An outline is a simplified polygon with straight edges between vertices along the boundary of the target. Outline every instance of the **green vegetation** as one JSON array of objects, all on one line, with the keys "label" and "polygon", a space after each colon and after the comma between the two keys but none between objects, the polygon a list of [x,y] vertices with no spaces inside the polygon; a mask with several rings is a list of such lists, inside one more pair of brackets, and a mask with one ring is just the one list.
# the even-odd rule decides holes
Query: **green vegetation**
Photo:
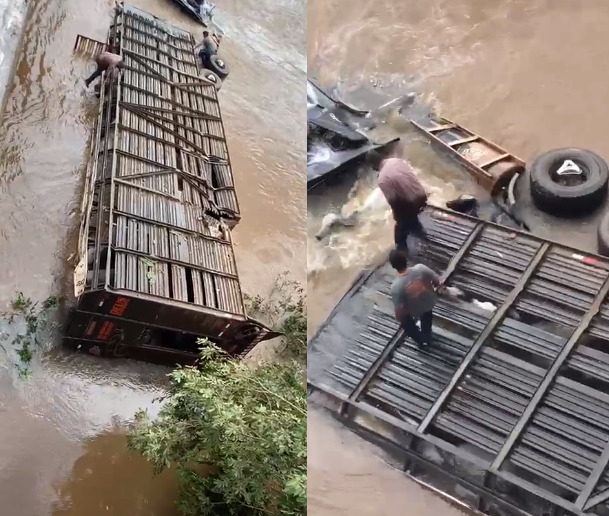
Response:
[{"label": "green vegetation", "polygon": [[296,281],[289,279],[287,273],[283,273],[276,280],[269,294],[266,298],[258,295],[254,296],[245,296],[246,306],[249,314],[253,317],[258,318],[272,329],[280,332],[285,335],[283,342],[282,357],[302,361],[306,360],[307,330],[306,298],[302,286]]},{"label": "green vegetation", "polygon": [[9,358],[14,360],[20,376],[27,377],[30,373],[30,366],[34,352],[39,346],[39,336],[42,330],[47,328],[52,310],[59,304],[59,299],[55,297],[49,297],[42,303],[34,303],[30,298],[26,298],[20,291],[11,303],[10,310],[1,314],[3,320],[7,322],[8,326],[0,335],[0,348],[6,353]]},{"label": "green vegetation", "polygon": [[177,468],[181,489],[180,509],[185,516],[229,515],[236,516],[286,515],[297,516],[306,514],[306,392],[303,360],[306,356],[306,301],[302,288],[282,274],[267,300],[258,296],[248,299],[250,315],[257,314],[275,329],[286,333],[280,361],[254,368],[246,361],[230,360],[223,351],[207,341],[201,341],[201,361],[198,367],[178,368],[170,374],[171,386],[158,418],[150,421],[144,413],[140,413],[129,440],[130,448],[144,455],[154,466],[157,472],[170,467]]}]

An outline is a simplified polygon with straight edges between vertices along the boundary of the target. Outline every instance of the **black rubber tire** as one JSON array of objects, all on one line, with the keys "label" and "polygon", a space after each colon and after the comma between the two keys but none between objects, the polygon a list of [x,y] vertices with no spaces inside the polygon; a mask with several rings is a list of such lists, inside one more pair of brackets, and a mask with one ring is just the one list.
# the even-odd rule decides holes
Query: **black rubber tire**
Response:
[{"label": "black rubber tire", "polygon": [[603,215],[598,226],[597,233],[598,250],[598,254],[605,256],[609,256],[609,209]]},{"label": "black rubber tire", "polygon": [[[535,159],[530,167],[530,184],[531,196],[535,206],[543,211],[559,216],[583,215],[591,212],[600,206],[607,194],[609,178],[609,168],[606,162],[598,155],[588,150],[576,148],[566,148],[548,151]],[[558,184],[551,177],[552,170],[562,161],[571,160],[586,170],[586,181],[580,185],[568,186]]]},{"label": "black rubber tire", "polygon": [[216,90],[217,91],[221,90],[222,85],[222,81],[218,76],[216,73],[211,70],[205,68],[202,72],[202,76],[206,78],[215,84]]},{"label": "black rubber tire", "polygon": [[[225,60],[220,58],[216,55],[212,55],[209,59],[209,63],[208,65],[209,69],[218,75],[221,79],[225,79],[229,74],[230,70]],[[219,61],[224,65],[220,67]]]}]

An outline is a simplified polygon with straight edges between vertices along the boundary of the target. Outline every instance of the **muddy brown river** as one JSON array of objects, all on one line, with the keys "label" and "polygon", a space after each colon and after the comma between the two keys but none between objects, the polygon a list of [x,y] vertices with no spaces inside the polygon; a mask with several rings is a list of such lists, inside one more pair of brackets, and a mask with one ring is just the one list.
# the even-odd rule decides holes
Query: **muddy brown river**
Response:
[{"label": "muddy brown river", "polygon": [[[144,459],[125,453],[124,425],[139,408],[149,408],[153,415],[159,406],[151,402],[164,388],[166,369],[125,361],[106,361],[54,352],[35,360],[32,379],[21,380],[3,354],[0,363],[0,513],[15,516],[175,516],[176,482],[170,473],[153,479]],[[103,40],[112,17],[113,2],[106,0],[29,0],[29,12],[21,51],[16,56],[16,72],[9,85],[0,132],[0,300],[3,309],[19,290],[36,301],[69,290],[74,233],[80,201],[80,192],[97,106],[96,100],[84,91],[83,79],[92,72],[93,64],[71,56],[77,33]],[[305,281],[305,194],[303,185],[305,154],[305,114],[303,107],[305,86],[306,4],[301,0],[227,0],[218,3],[216,19],[226,33],[221,51],[232,72],[219,94],[243,218],[234,233],[239,270],[246,292],[266,294],[277,275],[288,268],[297,280]],[[134,0],[133,4],[199,35],[202,28],[183,15],[169,0]]]},{"label": "muddy brown river", "polygon": [[[421,94],[420,101],[444,115],[487,137],[527,160],[536,154],[556,147],[587,147],[609,160],[609,144],[602,121],[609,113],[606,95],[609,73],[603,64],[609,17],[609,5],[602,1],[543,0],[534,2],[519,0],[434,0],[419,2],[352,0],[308,0],[308,73],[326,88],[337,88],[343,98],[360,107],[372,108],[393,97],[414,90]],[[375,450],[317,414],[309,419],[309,508],[315,516],[343,514],[373,515],[402,514],[421,516],[453,513],[448,507],[438,507],[436,498],[401,477],[378,458]],[[308,236],[309,271],[308,286],[310,333],[319,325],[361,267],[385,255],[392,242],[391,225],[341,235],[330,249],[312,240],[323,214],[341,207],[347,191],[337,186],[309,199]],[[417,141],[403,122],[390,120],[391,132],[402,136],[404,150],[432,194],[432,202],[441,203],[473,187],[460,172]],[[534,223],[536,233],[596,252],[596,230],[593,219],[559,222],[531,211],[528,221]]]}]

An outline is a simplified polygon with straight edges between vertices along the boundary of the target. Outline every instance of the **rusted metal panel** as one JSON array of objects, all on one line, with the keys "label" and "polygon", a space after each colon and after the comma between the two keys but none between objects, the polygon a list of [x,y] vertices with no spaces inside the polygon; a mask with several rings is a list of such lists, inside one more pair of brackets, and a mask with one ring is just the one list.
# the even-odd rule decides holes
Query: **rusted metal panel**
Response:
[{"label": "rusted metal panel", "polygon": [[[78,309],[69,316],[64,336],[66,344],[83,352],[105,357],[127,357],[173,366],[177,363],[187,365],[193,365],[199,357],[197,342],[197,337],[206,336],[218,343],[233,356],[238,356],[246,349],[250,349],[262,340],[279,335],[253,319],[246,318],[239,320],[218,317],[210,313],[199,313],[195,319],[179,308],[139,299],[135,296],[99,291],[85,294],[80,300]],[[181,331],[175,332],[166,322],[174,321]]]},{"label": "rusted metal panel", "polygon": [[466,166],[473,174],[476,181],[493,195],[497,193],[506,186],[514,175],[525,171],[525,162],[496,144],[465,128],[444,118],[431,116],[420,120],[411,120],[413,126],[423,133],[435,144],[448,151],[450,155]]}]

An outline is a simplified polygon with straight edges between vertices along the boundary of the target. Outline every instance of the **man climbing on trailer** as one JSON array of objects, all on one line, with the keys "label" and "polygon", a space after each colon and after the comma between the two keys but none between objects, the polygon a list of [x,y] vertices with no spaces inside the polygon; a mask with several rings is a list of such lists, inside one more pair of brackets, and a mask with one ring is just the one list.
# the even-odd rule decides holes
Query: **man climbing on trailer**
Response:
[{"label": "man climbing on trailer", "polygon": [[[407,336],[420,346],[430,345],[432,341],[432,325],[433,315],[432,311],[437,301],[437,292],[441,285],[439,276],[431,269],[423,264],[417,264],[409,268],[406,255],[402,250],[394,249],[389,253],[389,261],[392,267],[398,272],[398,276],[393,282],[391,288],[391,295],[395,310],[395,316]],[[416,325],[418,321],[421,329]]]},{"label": "man climbing on trailer", "polygon": [[121,69],[123,65],[123,61],[122,56],[118,55],[118,48],[114,47],[109,47],[108,50],[101,52],[95,59],[97,67],[90,77],[85,80],[85,84],[87,88],[88,86],[105,72],[108,76]]},{"label": "man climbing on trailer", "polygon": [[383,160],[377,152],[372,151],[367,155],[368,162],[373,169],[379,171],[378,184],[392,211],[395,223],[394,236],[394,241],[397,249],[407,250],[407,238],[411,233],[422,239],[426,239],[426,234],[418,216],[427,204],[427,194],[423,186],[407,161],[394,157]]},{"label": "man climbing on trailer", "polygon": [[202,32],[203,38],[194,48],[195,52],[198,51],[204,68],[209,68],[209,61],[212,55],[217,55],[217,46],[215,42],[207,30]]}]

